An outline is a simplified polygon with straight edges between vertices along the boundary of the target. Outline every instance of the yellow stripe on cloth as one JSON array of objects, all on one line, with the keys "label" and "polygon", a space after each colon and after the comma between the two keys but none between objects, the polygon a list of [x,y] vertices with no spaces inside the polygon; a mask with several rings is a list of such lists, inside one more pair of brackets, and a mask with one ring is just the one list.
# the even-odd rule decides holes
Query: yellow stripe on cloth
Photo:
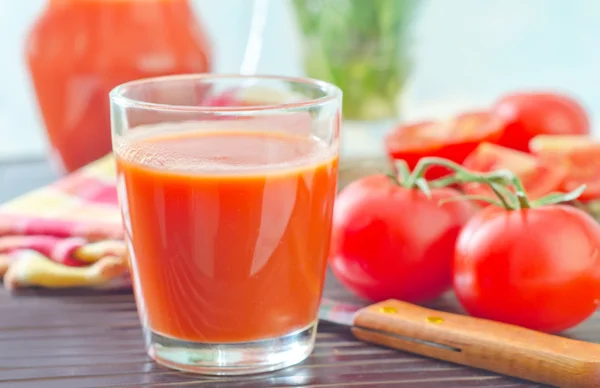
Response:
[{"label": "yellow stripe on cloth", "polygon": [[36,251],[28,250],[22,250],[17,253],[4,277],[4,284],[7,289],[14,289],[29,286],[37,286],[49,288],[86,287],[100,286],[126,273],[128,269],[126,257],[106,256],[87,267],[70,267],[54,262]]}]

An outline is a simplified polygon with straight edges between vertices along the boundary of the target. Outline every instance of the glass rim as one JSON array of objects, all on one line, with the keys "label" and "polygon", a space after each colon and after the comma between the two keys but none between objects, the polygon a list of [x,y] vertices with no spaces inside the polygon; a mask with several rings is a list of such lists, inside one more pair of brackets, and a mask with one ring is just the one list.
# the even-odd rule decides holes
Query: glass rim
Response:
[{"label": "glass rim", "polygon": [[[312,78],[275,75],[253,75],[231,74],[196,73],[192,74],[170,75],[144,78],[126,82],[115,87],[108,93],[111,102],[124,107],[177,112],[208,113],[215,115],[230,115],[234,113],[242,115],[247,114],[275,112],[285,110],[296,110],[325,105],[333,101],[340,100],[343,93],[341,89],[333,84]],[[166,104],[139,100],[125,96],[126,91],[130,88],[147,84],[171,81],[194,81],[203,79],[212,81],[225,80],[238,80],[242,81],[251,80],[265,81],[266,80],[279,81],[306,85],[323,91],[323,96],[296,102],[287,102],[276,104],[268,104],[252,106],[214,106]]]}]

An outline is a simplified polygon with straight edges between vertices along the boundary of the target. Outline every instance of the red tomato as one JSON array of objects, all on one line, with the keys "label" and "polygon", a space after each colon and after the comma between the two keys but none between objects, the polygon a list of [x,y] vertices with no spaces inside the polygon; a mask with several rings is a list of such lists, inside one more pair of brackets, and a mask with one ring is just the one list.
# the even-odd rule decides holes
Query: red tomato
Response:
[{"label": "red tomato", "polygon": [[[499,139],[504,124],[494,116],[485,112],[474,112],[457,116],[450,121],[431,122],[423,122],[399,127],[388,135],[386,139],[386,146],[389,157],[396,160],[405,160],[412,170],[421,158],[427,156],[435,156],[445,158],[460,163],[476,148],[479,143],[486,141],[492,142]],[[429,169],[426,177],[431,180],[449,174],[449,169],[439,166]]]},{"label": "red tomato", "polygon": [[467,312],[474,316],[518,325],[545,332],[559,332],[576,325],[586,319],[597,309],[600,296],[600,225],[584,212],[570,206],[553,205],[539,208],[510,211],[496,207],[487,207],[477,214],[466,224],[457,241],[455,252],[453,281],[456,295]]},{"label": "red tomato", "polygon": [[523,151],[528,151],[528,143],[535,136],[539,134],[590,134],[590,125],[588,117],[584,109],[578,102],[567,96],[551,93],[519,93],[505,96],[493,107],[493,112],[504,120],[506,124],[501,138],[497,143],[508,147]]},{"label": "red tomato", "polygon": [[564,167],[566,171],[566,175],[561,184],[561,190],[566,192],[574,190],[583,184],[587,187],[579,199],[583,201],[600,199],[600,141],[587,136],[565,135],[538,135],[530,141],[530,151],[550,163]]},{"label": "red tomato", "polygon": [[[556,166],[548,164],[544,161],[530,154],[500,146],[488,143],[481,143],[465,160],[463,164],[465,168],[477,172],[491,172],[496,170],[505,169],[509,170],[515,174],[522,182],[528,194],[531,199],[536,199],[555,191],[559,190],[561,182],[565,175],[564,169],[560,166]],[[469,183],[462,186],[465,192],[472,195],[485,195],[495,197],[490,188],[480,183]]]},{"label": "red tomato", "polygon": [[473,205],[465,201],[456,201],[440,206],[438,201],[459,195],[456,190],[449,188],[432,189],[431,198],[416,189],[408,189],[393,183],[385,175],[373,175],[353,182],[342,190],[335,202],[330,267],[343,285],[361,297],[373,301],[378,301],[393,298],[416,303],[434,299],[451,286],[451,266],[455,241],[460,229],[473,213]]}]

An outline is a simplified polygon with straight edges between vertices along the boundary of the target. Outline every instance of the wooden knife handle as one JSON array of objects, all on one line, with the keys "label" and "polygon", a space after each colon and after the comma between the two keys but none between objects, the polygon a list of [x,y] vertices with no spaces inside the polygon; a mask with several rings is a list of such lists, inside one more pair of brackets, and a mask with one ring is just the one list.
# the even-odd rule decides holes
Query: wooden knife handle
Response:
[{"label": "wooden knife handle", "polygon": [[[540,383],[549,384],[563,388],[576,387],[600,387],[600,345],[547,334],[512,325],[466,316],[437,311],[394,300],[389,300],[363,308],[356,313],[352,332],[360,340],[433,358],[491,371]],[[436,347],[421,341],[433,342],[442,346]]]}]

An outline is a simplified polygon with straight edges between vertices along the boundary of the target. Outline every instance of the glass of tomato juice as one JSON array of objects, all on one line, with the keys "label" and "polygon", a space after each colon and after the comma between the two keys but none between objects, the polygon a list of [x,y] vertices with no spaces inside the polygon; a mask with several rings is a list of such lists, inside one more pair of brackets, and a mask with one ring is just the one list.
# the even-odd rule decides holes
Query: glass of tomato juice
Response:
[{"label": "glass of tomato juice", "polygon": [[110,93],[113,149],[117,162],[118,188],[136,300],[149,355],[160,364],[176,369],[207,374],[227,375],[253,373],[278,369],[303,361],[313,349],[330,240],[333,204],[336,193],[342,93],[336,86],[316,80],[271,76],[231,76],[206,74],[171,76],[138,80],[120,85]]}]

